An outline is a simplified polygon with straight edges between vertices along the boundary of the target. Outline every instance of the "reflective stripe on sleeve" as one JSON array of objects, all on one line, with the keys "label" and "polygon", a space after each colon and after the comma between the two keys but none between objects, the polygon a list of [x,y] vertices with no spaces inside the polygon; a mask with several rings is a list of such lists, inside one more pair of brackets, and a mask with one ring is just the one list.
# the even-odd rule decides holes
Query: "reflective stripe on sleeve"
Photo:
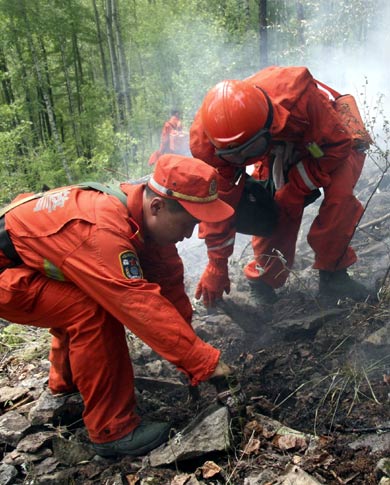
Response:
[{"label": "reflective stripe on sleeve", "polygon": [[222,244],[217,246],[208,247],[208,251],[214,251],[225,248],[229,246],[234,245],[235,239],[235,237],[233,237],[229,239]]},{"label": "reflective stripe on sleeve", "polygon": [[308,175],[302,162],[299,162],[296,166],[299,173],[303,181],[308,188],[312,191],[316,189],[317,187],[311,181]]}]

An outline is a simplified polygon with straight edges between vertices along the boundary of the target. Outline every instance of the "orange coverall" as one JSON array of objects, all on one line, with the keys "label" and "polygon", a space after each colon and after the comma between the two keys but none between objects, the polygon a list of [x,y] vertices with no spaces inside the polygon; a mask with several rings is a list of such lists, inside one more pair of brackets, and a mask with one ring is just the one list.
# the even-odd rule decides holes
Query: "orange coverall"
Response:
[{"label": "orange coverall", "polygon": [[[317,188],[323,188],[324,197],[317,216],[313,222],[307,237],[315,255],[314,268],[329,271],[335,271],[348,267],[356,261],[355,251],[349,246],[356,225],[363,211],[362,206],[353,194],[353,189],[361,173],[366,154],[352,149],[352,139],[343,126],[334,108],[334,103],[325,92],[319,89],[309,71],[303,67],[269,67],[246,79],[247,82],[259,86],[265,90],[273,103],[274,117],[271,129],[272,139],[270,150],[261,159],[250,159],[245,165],[255,164],[253,176],[259,179],[268,179],[272,149],[290,142],[299,161],[289,167],[287,183],[276,192],[275,198],[280,210],[278,225],[271,237],[252,237],[252,243],[255,259],[245,267],[245,274],[249,280],[261,279],[273,288],[282,287],[288,276],[288,271],[272,249],[278,249],[284,256],[287,268],[291,268],[294,260],[296,242],[304,207],[304,197]],[[243,171],[216,157],[214,148],[204,132],[199,109],[190,130],[190,146],[193,156],[199,158],[216,167],[219,174],[220,197],[234,207],[238,204],[244,185],[244,177],[238,178]],[[234,216],[228,220],[217,224],[200,224],[200,237],[205,238],[210,262],[220,264],[232,254],[235,239]],[[314,142],[323,151],[322,156],[315,158],[309,149]]]},{"label": "orange coverall", "polygon": [[[177,116],[173,115],[169,120],[165,122],[162,129],[160,141],[160,145],[159,149],[155,151],[150,155],[149,159],[148,164],[151,165],[155,164],[160,156],[166,153],[179,153],[174,146],[171,146],[171,135],[177,133],[177,132],[182,133],[182,124],[180,120]],[[185,139],[188,144],[188,133]]]},{"label": "orange coverall", "polygon": [[[154,350],[186,374],[194,385],[208,378],[216,367],[220,352],[197,337],[191,326],[192,308],[183,286],[183,266],[174,244],[163,247],[143,241],[142,204],[143,185],[122,184],[121,188],[128,196],[127,209],[116,197],[96,191],[70,187],[48,192],[44,196],[14,208],[5,215],[6,229],[23,264],[13,267],[9,260],[0,252],[0,317],[16,323],[49,328],[53,336],[50,358],[49,388],[56,393],[78,389],[82,395],[85,407],[83,418],[91,439],[95,443],[109,442],[127,435],[139,424],[140,419],[135,411],[135,403],[133,371],[125,336],[124,325]],[[125,258],[127,266],[125,272],[123,262]]]},{"label": "orange coverall", "polygon": [[175,131],[182,131],[182,124],[180,120],[177,116],[171,116],[171,118],[167,121],[164,124],[161,135],[160,149],[159,150],[161,154],[168,153],[172,152],[172,148],[170,145],[170,134]]}]

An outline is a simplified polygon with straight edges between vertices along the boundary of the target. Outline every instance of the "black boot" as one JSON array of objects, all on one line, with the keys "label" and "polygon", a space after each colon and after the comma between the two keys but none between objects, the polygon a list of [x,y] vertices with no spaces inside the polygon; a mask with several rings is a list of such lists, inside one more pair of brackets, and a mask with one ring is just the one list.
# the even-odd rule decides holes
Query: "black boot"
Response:
[{"label": "black boot", "polygon": [[260,305],[265,305],[274,303],[277,299],[275,291],[272,287],[260,280],[254,281],[249,281],[250,291],[250,295],[253,300]]},{"label": "black boot", "polygon": [[123,438],[111,442],[96,444],[98,443],[93,443],[93,447],[97,454],[101,456],[106,456],[127,455],[135,457],[135,456],[146,455],[148,452],[162,444],[168,440],[171,427],[169,423],[158,422],[150,423],[141,422],[139,426]]},{"label": "black boot", "polygon": [[346,269],[344,269],[333,272],[322,270],[319,271],[319,297],[322,297],[334,299],[344,298],[348,297],[356,301],[365,301],[370,294],[368,289],[363,285],[350,277]]}]

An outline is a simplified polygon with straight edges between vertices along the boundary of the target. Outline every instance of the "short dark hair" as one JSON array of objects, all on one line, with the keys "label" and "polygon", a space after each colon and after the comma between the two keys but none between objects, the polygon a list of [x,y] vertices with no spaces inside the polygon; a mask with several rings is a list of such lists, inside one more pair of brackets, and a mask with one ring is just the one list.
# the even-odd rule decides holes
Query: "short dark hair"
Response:
[{"label": "short dark hair", "polygon": [[171,116],[179,116],[180,114],[180,110],[176,109],[172,109],[171,112]]},{"label": "short dark hair", "polygon": [[185,211],[184,207],[176,200],[172,199],[162,196],[154,191],[147,185],[146,184],[145,191],[146,195],[148,199],[150,199],[154,197],[162,197],[166,201],[168,209],[171,213],[181,212]]}]

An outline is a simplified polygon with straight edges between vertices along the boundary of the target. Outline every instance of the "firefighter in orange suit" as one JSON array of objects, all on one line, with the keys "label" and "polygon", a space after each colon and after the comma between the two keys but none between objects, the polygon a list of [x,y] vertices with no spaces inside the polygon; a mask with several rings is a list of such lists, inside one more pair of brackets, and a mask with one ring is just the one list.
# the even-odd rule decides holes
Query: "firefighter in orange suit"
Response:
[{"label": "firefighter in orange suit", "polygon": [[0,220],[0,317],[16,323],[49,328],[53,336],[50,360],[49,387],[54,394],[80,390],[85,406],[83,419],[98,455],[124,454],[133,455],[143,454],[166,440],[169,429],[168,423],[146,423],[136,414],[133,372],[126,342],[124,326],[129,329],[155,351],[187,375],[192,385],[230,372],[230,368],[220,360],[220,351],[198,338],[191,326],[192,308],[183,286],[183,266],[174,243],[191,236],[195,225],[200,221],[218,222],[232,216],[232,207],[218,199],[216,171],[200,160],[176,155],[164,155],[159,160],[147,184],[121,184],[121,190],[127,195],[127,207],[115,196],[77,186],[64,187],[28,197],[24,194],[14,201]]},{"label": "firefighter in orange suit", "polygon": [[[361,172],[365,158],[365,151],[353,148],[351,135],[345,129],[329,95],[319,87],[306,67],[269,67],[242,81],[226,80],[217,84],[206,95],[190,129],[190,146],[192,154],[215,167],[219,174],[219,188],[221,198],[236,207],[240,199],[244,184],[246,166],[254,165],[253,177],[265,181],[271,177],[276,190],[274,198],[279,210],[279,218],[275,229],[270,237],[253,237],[254,260],[245,267],[245,275],[249,281],[251,292],[259,303],[272,303],[276,298],[275,290],[285,283],[294,259],[297,236],[306,202],[322,188],[324,197],[317,216],[311,226],[308,241],[315,253],[314,268],[319,270],[319,294],[330,299],[348,296],[357,300],[364,298],[369,294],[364,286],[350,278],[346,269],[356,261],[355,251],[349,245],[356,225],[363,212],[362,206],[352,193]],[[197,286],[196,297],[202,298],[207,307],[230,291],[227,261],[232,252],[235,238],[235,218],[216,224],[201,224],[200,236],[206,239],[209,262]]]},{"label": "firefighter in orange suit", "polygon": [[171,110],[171,115],[170,119],[165,122],[162,129],[160,140],[160,145],[159,149],[152,153],[149,159],[149,165],[153,165],[162,154],[170,153],[174,152],[170,144],[170,137],[172,133],[178,132],[182,132],[182,124],[179,111],[175,109]]},{"label": "firefighter in orange suit", "polygon": [[172,110],[170,119],[164,123],[161,135],[160,150],[161,154],[167,153],[170,151],[169,138],[170,134],[174,131],[178,132],[182,131],[182,123],[180,119],[180,114],[178,110]]}]

